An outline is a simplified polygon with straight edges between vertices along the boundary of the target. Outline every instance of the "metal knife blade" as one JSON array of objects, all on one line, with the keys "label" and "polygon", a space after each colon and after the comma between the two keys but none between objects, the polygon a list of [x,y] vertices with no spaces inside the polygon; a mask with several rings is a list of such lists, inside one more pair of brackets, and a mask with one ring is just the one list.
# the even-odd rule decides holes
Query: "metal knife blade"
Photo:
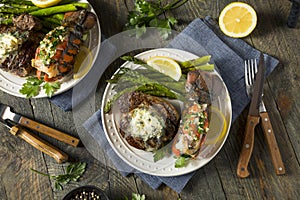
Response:
[{"label": "metal knife blade", "polygon": [[75,147],[79,144],[80,140],[74,137],[62,132],[45,125],[18,114],[12,112],[10,107],[6,105],[0,103],[0,119],[1,117],[4,121],[9,119],[10,120],[18,124],[20,124],[26,127],[39,132],[45,135],[49,136],[65,143],[71,145]]},{"label": "metal knife blade", "polygon": [[259,60],[258,72],[257,72],[254,84],[253,93],[251,100],[249,111],[249,115],[255,116],[259,116],[259,108],[261,103],[263,91],[263,87],[265,79],[265,63],[264,58],[262,53]]},{"label": "metal knife blade", "polygon": [[259,111],[259,107],[261,103],[263,88],[264,82],[265,64],[263,55],[261,52],[259,62],[259,67],[254,84],[253,97],[252,95],[249,111],[247,118],[247,122],[246,124],[244,140],[237,167],[237,175],[242,178],[245,178],[249,176],[248,165],[249,162],[252,154],[254,143],[254,131],[256,126],[259,122],[260,118]]}]

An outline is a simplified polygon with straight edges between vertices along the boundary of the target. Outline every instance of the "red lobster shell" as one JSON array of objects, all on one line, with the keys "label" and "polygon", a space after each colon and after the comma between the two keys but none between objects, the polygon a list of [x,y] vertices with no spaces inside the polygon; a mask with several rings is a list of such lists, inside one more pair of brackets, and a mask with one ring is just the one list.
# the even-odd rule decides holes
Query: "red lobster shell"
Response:
[{"label": "red lobster shell", "polygon": [[64,18],[63,25],[58,27],[46,34],[43,40],[41,41],[39,46],[36,50],[35,57],[32,61],[32,66],[37,69],[37,76],[40,78],[43,73],[44,75],[44,81],[51,81],[59,79],[68,74],[73,70],[76,55],[78,54],[82,40],[83,34],[92,28],[96,23],[96,16],[92,13],[88,11],[84,10],[79,11],[66,13]]}]

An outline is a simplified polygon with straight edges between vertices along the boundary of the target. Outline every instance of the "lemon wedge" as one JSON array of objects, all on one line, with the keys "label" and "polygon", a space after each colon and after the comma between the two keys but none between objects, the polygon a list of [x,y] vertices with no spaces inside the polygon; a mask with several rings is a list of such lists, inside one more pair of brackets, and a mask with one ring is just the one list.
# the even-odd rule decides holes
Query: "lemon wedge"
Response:
[{"label": "lemon wedge", "polygon": [[207,134],[205,143],[208,144],[215,144],[219,141],[225,136],[227,129],[227,124],[226,120],[224,116],[219,109],[215,107],[211,107],[211,118],[209,124],[209,129]]},{"label": "lemon wedge", "polygon": [[154,56],[147,60],[147,65],[151,66],[152,67],[156,70],[172,78],[177,81],[179,80],[182,74],[180,66],[176,61],[168,57],[162,56]]},{"label": "lemon wedge", "polygon": [[228,4],[221,12],[219,18],[219,25],[222,32],[226,35],[235,38],[240,38],[248,36],[254,29],[256,27],[257,21],[257,16],[255,10],[249,5],[245,3],[239,2],[235,2]]},{"label": "lemon wedge", "polygon": [[92,65],[93,57],[91,52],[86,46],[82,46],[81,45],[80,50],[76,57],[74,65],[74,72],[73,77],[74,79],[78,79],[84,76],[90,69]]},{"label": "lemon wedge", "polygon": [[38,7],[43,8],[49,7],[57,4],[62,1],[60,0],[31,0],[31,1],[34,5]]}]

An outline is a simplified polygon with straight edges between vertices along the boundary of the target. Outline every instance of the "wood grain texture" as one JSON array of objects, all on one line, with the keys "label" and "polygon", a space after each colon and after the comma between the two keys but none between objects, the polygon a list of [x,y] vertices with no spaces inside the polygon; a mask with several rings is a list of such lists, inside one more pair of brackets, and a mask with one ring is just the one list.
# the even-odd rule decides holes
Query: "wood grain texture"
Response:
[{"label": "wood grain texture", "polygon": [[[254,47],[279,59],[280,64],[268,78],[264,88],[264,99],[270,118],[275,119],[272,123],[278,144],[286,170],[286,174],[278,177],[274,172],[272,161],[268,151],[267,142],[264,137],[263,130],[260,125],[256,127],[253,152],[248,166],[251,174],[248,178],[240,179],[236,174],[236,168],[244,136],[248,107],[244,111],[232,125],[228,138],[222,149],[213,160],[196,172],[183,191],[179,194],[164,185],[155,190],[151,188],[135,175],[124,177],[117,171],[105,153],[97,148],[92,137],[81,138],[89,147],[88,149],[82,145],[75,148],[44,135],[38,135],[68,154],[72,161],[87,162],[87,169],[80,180],[64,186],[64,190],[56,191],[53,180],[30,171],[30,167],[52,175],[64,174],[69,163],[59,164],[51,158],[45,155],[20,139],[11,135],[6,127],[0,125],[0,199],[30,199],[34,200],[55,199],[61,199],[71,190],[84,185],[94,185],[102,189],[112,199],[122,199],[126,196],[130,197],[132,192],[147,194],[147,199],[180,199],[184,200],[211,199],[299,199],[300,143],[299,135],[300,125],[299,121],[300,105],[300,95],[299,91],[300,85],[300,37],[300,21],[295,29],[291,29],[286,26],[286,22],[291,5],[291,1],[251,0],[245,0],[254,7],[258,15],[258,23],[256,28],[250,36],[243,39]],[[83,129],[78,125],[78,121],[72,112],[65,112],[50,102],[47,98],[37,99],[27,99],[15,97],[0,91],[0,102],[12,106],[16,112],[67,133],[76,137],[81,137]],[[134,0],[89,0],[99,17],[102,32],[107,38],[121,32],[126,22],[128,11],[133,8]],[[179,22],[175,29],[180,32],[192,21],[197,18],[202,18],[208,15],[217,20],[220,12],[231,0],[206,1],[202,0],[190,0],[183,6],[164,15],[177,17]],[[121,63],[117,61],[109,67],[99,82],[95,97],[95,105],[87,103],[84,108],[90,113],[101,107],[101,100],[105,85],[105,81]]]}]

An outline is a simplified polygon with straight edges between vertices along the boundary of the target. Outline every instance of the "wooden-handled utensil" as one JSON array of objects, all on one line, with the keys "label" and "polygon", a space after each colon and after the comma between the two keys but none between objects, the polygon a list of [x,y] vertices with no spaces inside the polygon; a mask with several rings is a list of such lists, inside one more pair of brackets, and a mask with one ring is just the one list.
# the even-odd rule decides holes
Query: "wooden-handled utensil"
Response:
[{"label": "wooden-handled utensil", "polygon": [[264,81],[265,65],[263,56],[261,53],[260,58],[259,67],[258,71],[254,85],[253,90],[247,121],[245,132],[244,141],[240,155],[237,168],[237,175],[242,178],[248,177],[249,175],[248,169],[248,164],[252,153],[254,142],[254,132],[255,126],[259,123],[260,117],[259,112],[259,108],[262,98],[263,89]]},{"label": "wooden-handled utensil", "polygon": [[6,105],[4,105],[0,103],[0,118],[4,121],[9,119],[10,120],[16,123],[24,126],[31,129],[39,132],[43,134],[51,137],[55,139],[75,147],[79,145],[80,140],[74,137],[45,125],[35,121],[28,118],[12,112],[10,107]]},{"label": "wooden-handled utensil", "polygon": [[246,126],[244,142],[238,165],[237,173],[239,177],[247,177],[249,174],[247,167],[250,157],[252,153],[254,142],[254,130],[260,119],[263,130],[268,146],[274,168],[277,175],[285,174],[285,169],[279,149],[272,126],[269,116],[262,99],[262,90],[264,79],[264,73],[265,63],[263,58],[263,54],[261,54],[260,58],[258,75],[256,79],[253,91],[252,92],[252,87],[257,69],[256,60],[245,61],[245,77],[246,91],[248,96],[252,96],[249,113]]},{"label": "wooden-handled utensil", "polygon": [[14,125],[6,121],[4,123],[1,119],[1,122],[5,124],[5,126],[9,128],[10,131],[9,132],[14,135],[24,140],[31,145],[37,149],[48,155],[53,158],[59,163],[62,163],[68,160],[68,155],[52,145],[45,141],[39,137],[21,127],[22,126],[16,125]]}]

